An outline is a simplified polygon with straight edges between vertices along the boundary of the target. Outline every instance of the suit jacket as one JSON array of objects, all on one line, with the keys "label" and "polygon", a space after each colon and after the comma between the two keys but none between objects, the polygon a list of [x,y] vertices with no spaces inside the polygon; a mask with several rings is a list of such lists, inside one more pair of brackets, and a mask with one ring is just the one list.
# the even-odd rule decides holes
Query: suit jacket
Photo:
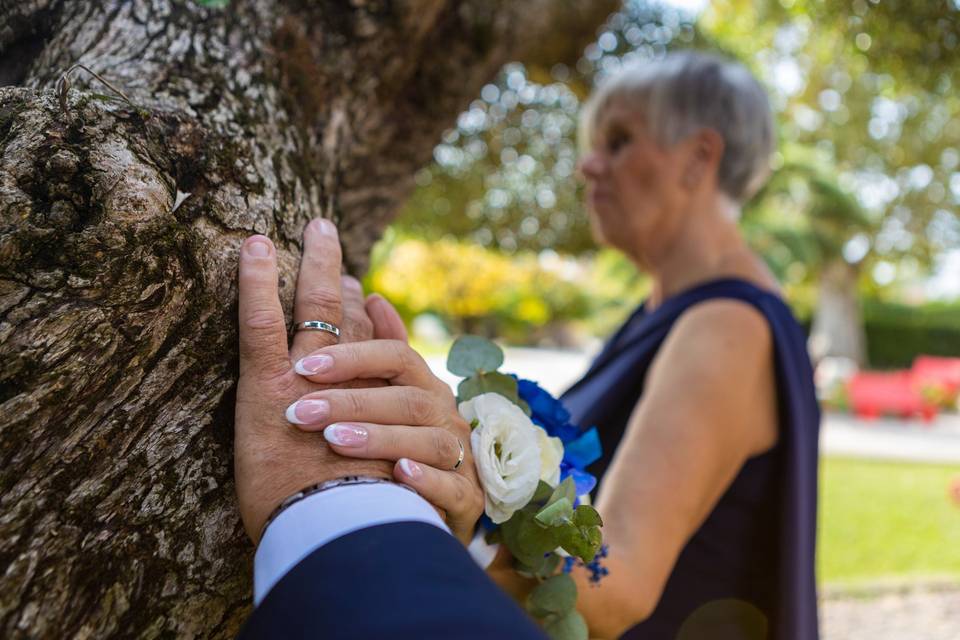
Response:
[{"label": "suit jacket", "polygon": [[361,640],[365,639],[414,640],[435,638],[544,640],[545,636],[531,619],[481,571],[458,540],[435,526],[415,521],[374,526],[353,532],[320,547],[296,565],[271,590],[249,618],[239,636],[240,640],[285,639]]}]

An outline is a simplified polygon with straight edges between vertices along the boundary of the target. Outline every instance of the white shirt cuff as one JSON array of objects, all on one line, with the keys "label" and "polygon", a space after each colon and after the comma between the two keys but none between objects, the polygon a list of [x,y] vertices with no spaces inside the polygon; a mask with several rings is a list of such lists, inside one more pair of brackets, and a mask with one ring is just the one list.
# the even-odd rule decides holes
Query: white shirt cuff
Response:
[{"label": "white shirt cuff", "polygon": [[379,483],[372,484],[347,485],[326,490],[304,498],[282,511],[268,526],[257,549],[254,560],[254,604],[258,605],[270,590],[288,571],[318,548],[340,537],[361,529],[394,522],[423,522],[450,531],[432,506],[416,493],[394,484]]}]

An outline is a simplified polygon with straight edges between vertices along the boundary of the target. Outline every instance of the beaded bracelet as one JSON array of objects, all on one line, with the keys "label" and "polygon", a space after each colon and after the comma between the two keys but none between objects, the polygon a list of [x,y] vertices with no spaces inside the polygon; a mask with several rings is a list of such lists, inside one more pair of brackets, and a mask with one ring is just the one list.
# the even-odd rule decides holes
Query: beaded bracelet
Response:
[{"label": "beaded bracelet", "polygon": [[403,488],[415,493],[414,488],[383,478],[368,476],[345,476],[340,478],[332,479],[309,486],[285,498],[269,515],[261,529],[259,538],[261,541],[268,526],[286,509],[296,503],[308,497],[327,490],[343,486],[373,484],[389,484]]}]

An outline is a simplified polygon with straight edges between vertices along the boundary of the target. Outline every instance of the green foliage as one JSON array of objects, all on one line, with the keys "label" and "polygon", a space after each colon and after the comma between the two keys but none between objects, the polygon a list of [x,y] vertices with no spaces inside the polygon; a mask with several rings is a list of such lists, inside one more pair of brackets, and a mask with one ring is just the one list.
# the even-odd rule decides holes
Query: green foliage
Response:
[{"label": "green foliage", "polygon": [[542,618],[548,615],[562,613],[574,607],[577,599],[577,586],[569,574],[560,574],[549,578],[540,584],[529,594],[526,604],[527,610],[536,617]]},{"label": "green foliage", "polygon": [[863,305],[864,324],[867,338],[868,361],[873,368],[908,368],[918,354],[954,357],[960,357],[960,304],[931,304],[919,307],[886,303],[874,300],[866,300]]},{"label": "green foliage", "polygon": [[504,358],[503,352],[494,342],[478,336],[465,335],[458,338],[453,344],[448,355],[447,368],[451,373],[463,377],[468,377],[478,373],[494,372],[503,364]]},{"label": "green foliage", "polygon": [[588,629],[581,615],[576,611],[577,587],[572,578],[567,574],[561,574],[549,578],[537,586],[528,597],[526,604],[527,612],[543,621],[545,630],[550,638],[557,640],[585,640],[588,636]]},{"label": "green foliage", "polygon": [[463,380],[458,386],[457,402],[464,402],[480,395],[491,392],[500,394],[523,409],[525,413],[529,413],[529,407],[519,398],[517,380],[510,376],[496,372],[476,374]]},{"label": "green foliage", "polygon": [[219,9],[226,8],[229,4],[231,0],[194,0],[199,4],[206,7]]},{"label": "green foliage", "polygon": [[555,324],[586,317],[590,312],[589,296],[579,283],[564,273],[565,265],[551,265],[537,256],[527,253],[507,256],[480,246],[446,239],[430,242],[406,238],[390,232],[375,248],[371,267],[366,283],[367,289],[381,293],[390,300],[407,321],[420,314],[431,313],[442,319],[452,334],[481,334],[515,342],[528,342],[540,335],[548,335]]},{"label": "green foliage", "polygon": [[574,513],[573,503],[565,497],[563,497],[540,510],[535,516],[535,520],[540,524],[546,527],[554,527],[563,525],[567,523],[572,522]]},{"label": "green foliage", "polygon": [[561,616],[556,616],[546,620],[544,628],[548,635],[553,640],[586,640],[588,637],[588,628],[585,621],[580,613],[575,610],[570,610]]}]

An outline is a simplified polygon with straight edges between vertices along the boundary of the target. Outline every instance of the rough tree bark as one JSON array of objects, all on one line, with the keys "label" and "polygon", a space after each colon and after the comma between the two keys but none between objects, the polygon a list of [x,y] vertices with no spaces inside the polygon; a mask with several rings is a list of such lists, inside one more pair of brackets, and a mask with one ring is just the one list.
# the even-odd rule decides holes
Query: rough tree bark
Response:
[{"label": "rough tree bark", "polygon": [[[0,0],[0,85],[0,121],[0,518],[0,634],[4,637],[233,637],[248,611],[251,551],[235,510],[231,473],[233,388],[235,380],[235,258],[241,239],[254,232],[269,234],[281,250],[283,302],[290,308],[302,227],[321,214],[339,222],[348,267],[362,272],[369,248],[396,210],[443,130],[505,61],[563,50],[573,54],[617,3],[609,0],[431,0],[245,1],[214,10],[192,1],[144,0],[110,1]],[[70,91],[57,93],[57,79],[75,63],[84,64],[129,95],[131,106],[80,69],[70,73]],[[558,49],[554,26],[572,21],[592,26]]]}]

